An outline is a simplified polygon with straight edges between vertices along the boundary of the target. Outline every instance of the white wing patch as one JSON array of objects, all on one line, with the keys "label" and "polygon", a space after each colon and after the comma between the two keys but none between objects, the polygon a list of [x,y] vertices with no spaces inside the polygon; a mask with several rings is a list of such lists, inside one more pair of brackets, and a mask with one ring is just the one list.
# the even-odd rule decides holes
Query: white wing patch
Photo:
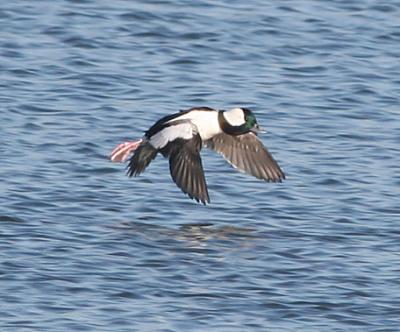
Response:
[{"label": "white wing patch", "polygon": [[184,122],[179,121],[177,124],[172,124],[152,136],[149,141],[152,146],[157,149],[160,149],[167,145],[169,142],[173,141],[178,138],[187,139],[191,139],[197,132],[196,128],[190,121]]}]

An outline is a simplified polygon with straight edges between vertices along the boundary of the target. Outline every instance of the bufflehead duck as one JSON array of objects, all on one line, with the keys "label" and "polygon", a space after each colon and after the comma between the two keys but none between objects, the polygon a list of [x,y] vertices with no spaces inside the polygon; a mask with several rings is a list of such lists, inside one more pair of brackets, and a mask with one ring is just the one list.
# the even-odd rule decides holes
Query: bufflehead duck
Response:
[{"label": "bufflehead duck", "polygon": [[241,171],[266,181],[281,182],[285,177],[284,173],[257,136],[260,128],[252,111],[247,108],[235,108],[229,111],[217,110],[207,107],[198,107],[163,117],[145,132],[143,138],[137,141],[121,143],[112,152],[110,158],[112,162],[125,162],[133,151],[134,153],[127,166],[129,176],[136,176],[142,173],[159,152],[166,158],[169,158],[170,172],[173,180],[180,189],[192,199],[205,204],[210,202],[209,196],[199,151],[204,146],[219,153],[234,167]]}]

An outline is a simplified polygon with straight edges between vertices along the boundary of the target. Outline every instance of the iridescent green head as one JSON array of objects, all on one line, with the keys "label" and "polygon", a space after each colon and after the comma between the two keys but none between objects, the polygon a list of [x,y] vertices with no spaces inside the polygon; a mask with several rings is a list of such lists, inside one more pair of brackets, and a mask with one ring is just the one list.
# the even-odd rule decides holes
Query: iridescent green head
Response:
[{"label": "iridescent green head", "polygon": [[249,109],[245,108],[242,108],[242,109],[244,113],[245,124],[246,128],[250,130],[257,125],[257,121],[255,116],[253,112]]},{"label": "iridescent green head", "polygon": [[254,114],[250,109],[246,108],[242,108],[244,113],[245,123],[245,127],[250,131],[256,134],[260,132],[261,132],[260,128],[257,122],[256,118]]},{"label": "iridescent green head", "polygon": [[220,111],[219,117],[220,125],[223,131],[228,134],[233,135],[241,135],[250,132],[256,133],[259,132],[259,127],[256,118],[254,114],[250,109],[246,108],[235,108],[229,111]]}]

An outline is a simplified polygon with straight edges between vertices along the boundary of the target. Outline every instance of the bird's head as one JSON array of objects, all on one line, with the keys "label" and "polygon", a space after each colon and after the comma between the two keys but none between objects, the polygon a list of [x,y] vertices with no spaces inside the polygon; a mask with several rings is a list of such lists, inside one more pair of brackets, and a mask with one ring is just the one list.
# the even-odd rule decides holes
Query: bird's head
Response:
[{"label": "bird's head", "polygon": [[257,122],[256,118],[254,114],[250,109],[246,108],[235,108],[231,110],[224,112],[224,117],[226,121],[226,130],[224,127],[224,131],[230,134],[237,135],[246,134],[244,133],[252,132],[256,134],[262,131],[259,126]]}]

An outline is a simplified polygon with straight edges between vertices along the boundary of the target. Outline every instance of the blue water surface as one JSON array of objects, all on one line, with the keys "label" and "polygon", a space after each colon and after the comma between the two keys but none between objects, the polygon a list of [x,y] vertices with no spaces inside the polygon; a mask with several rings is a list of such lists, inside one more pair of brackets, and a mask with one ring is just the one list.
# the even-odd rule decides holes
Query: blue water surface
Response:
[{"label": "blue water surface", "polygon": [[[320,331],[400,331],[400,325],[400,2],[392,0],[326,1],[190,1],[20,0],[0,3],[0,302],[0,331]],[[226,109],[240,105],[254,110],[260,123],[268,132],[260,137],[283,168],[288,178],[281,184],[266,183],[234,171],[218,154],[203,150],[202,156],[212,204],[201,206],[187,198],[170,179],[167,161],[159,156],[139,178],[127,179],[124,165],[110,163],[107,157],[115,145],[125,140],[139,138],[159,117],[194,106],[207,106]]]}]

